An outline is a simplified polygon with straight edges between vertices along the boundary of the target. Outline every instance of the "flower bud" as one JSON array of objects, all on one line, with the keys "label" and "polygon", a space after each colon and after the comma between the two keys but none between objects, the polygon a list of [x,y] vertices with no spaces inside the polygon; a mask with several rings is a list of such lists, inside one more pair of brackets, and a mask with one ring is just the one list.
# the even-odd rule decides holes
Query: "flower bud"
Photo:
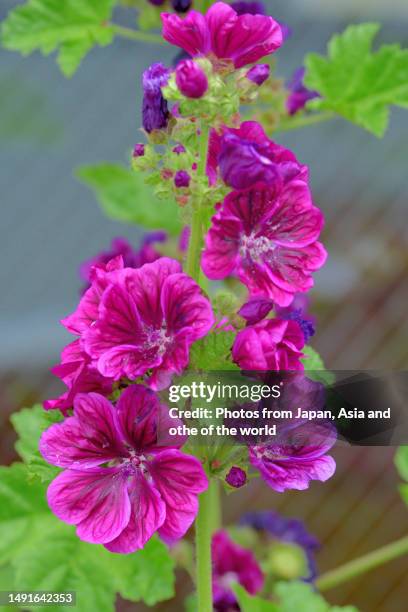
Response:
[{"label": "flower bud", "polygon": [[263,84],[265,80],[267,80],[269,76],[270,72],[270,66],[267,64],[259,64],[252,67],[246,74],[247,79],[248,79],[254,83],[259,86]]},{"label": "flower bud", "polygon": [[185,171],[184,170],[180,170],[175,173],[174,183],[177,188],[188,187],[191,179],[189,174]]},{"label": "flower bud", "polygon": [[179,155],[185,152],[186,151],[185,147],[181,144],[177,144],[172,150],[172,152],[177,153],[175,154]]},{"label": "flower bud", "polygon": [[186,13],[190,8],[192,4],[192,0],[172,0],[171,3],[174,10],[179,13]]},{"label": "flower bud", "polygon": [[145,145],[141,143],[137,143],[134,147],[133,152],[132,154],[133,158],[141,157],[145,155]]},{"label": "flower bud", "polygon": [[242,469],[234,465],[227,474],[225,479],[227,483],[231,486],[235,488],[240,488],[246,484],[247,480],[246,472]]},{"label": "flower bud", "polygon": [[178,65],[176,69],[176,83],[179,90],[183,95],[189,98],[201,98],[208,89],[208,82],[206,74],[199,65],[192,60],[188,59],[189,60],[182,60]]},{"label": "flower bud", "polygon": [[143,100],[142,110],[143,128],[149,133],[155,130],[159,130],[167,127],[169,113],[167,103],[162,94],[161,87],[167,84],[169,71],[162,63],[154,63],[144,72],[142,81],[144,93]]}]

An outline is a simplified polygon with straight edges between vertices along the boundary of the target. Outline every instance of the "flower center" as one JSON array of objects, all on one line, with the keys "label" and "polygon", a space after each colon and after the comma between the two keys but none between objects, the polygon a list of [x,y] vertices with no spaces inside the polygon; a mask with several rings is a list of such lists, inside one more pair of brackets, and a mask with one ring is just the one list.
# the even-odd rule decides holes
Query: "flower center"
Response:
[{"label": "flower center", "polygon": [[255,236],[253,232],[249,235],[245,235],[241,237],[240,248],[240,253],[243,258],[249,258],[255,261],[262,261],[262,257],[270,251],[275,248],[273,242],[264,236]]},{"label": "flower center", "polygon": [[147,461],[147,457],[142,454],[137,454],[135,450],[130,450],[128,457],[122,460],[121,465],[122,469],[126,476],[131,476],[139,471],[144,475],[147,471],[147,467],[146,465]]},{"label": "flower center", "polygon": [[164,355],[166,351],[168,346],[172,341],[172,337],[167,334],[167,329],[165,323],[160,328],[146,327],[144,331],[145,331],[145,340],[143,346],[144,351],[148,354],[152,354],[160,356],[160,357]]}]

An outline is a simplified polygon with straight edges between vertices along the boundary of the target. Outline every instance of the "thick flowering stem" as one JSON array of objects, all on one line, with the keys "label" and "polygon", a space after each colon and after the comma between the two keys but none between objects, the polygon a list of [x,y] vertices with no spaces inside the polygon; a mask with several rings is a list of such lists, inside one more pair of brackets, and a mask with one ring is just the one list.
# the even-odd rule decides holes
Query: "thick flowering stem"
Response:
[{"label": "thick flowering stem", "polygon": [[201,612],[212,612],[213,608],[212,597],[212,571],[211,548],[214,520],[214,506],[214,494],[218,495],[218,491],[215,488],[217,484],[215,480],[210,480],[209,486],[206,492],[202,493],[199,498],[199,512],[197,517],[195,526],[196,532],[196,578],[197,588],[198,610]]},{"label": "thick flowering stem", "polygon": [[384,546],[361,557],[347,563],[333,570],[322,575],[316,582],[318,588],[322,591],[328,590],[337,586],[349,580],[373,569],[385,563],[408,553],[408,536],[406,536],[390,544]]},{"label": "thick flowering stem", "polygon": [[[200,269],[201,253],[204,239],[202,221],[202,200],[201,195],[199,192],[194,199],[193,206],[191,228],[186,266],[186,273],[198,282],[200,279]],[[206,178],[206,166],[208,142],[209,131],[208,127],[205,127],[202,123],[200,138],[199,157],[197,172],[198,178]]]}]

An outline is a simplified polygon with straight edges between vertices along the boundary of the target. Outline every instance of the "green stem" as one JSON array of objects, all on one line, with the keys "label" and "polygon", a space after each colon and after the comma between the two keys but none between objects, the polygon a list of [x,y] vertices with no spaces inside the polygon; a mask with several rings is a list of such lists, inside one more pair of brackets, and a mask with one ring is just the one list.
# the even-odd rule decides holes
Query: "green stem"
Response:
[{"label": "green stem", "polygon": [[328,121],[336,117],[335,113],[327,111],[327,112],[308,114],[301,115],[290,118],[286,118],[280,122],[274,131],[279,132],[289,131],[316,124],[322,122]]},{"label": "green stem", "polygon": [[199,497],[199,512],[197,517],[195,526],[196,534],[196,574],[198,609],[201,612],[213,612],[212,593],[212,570],[211,553],[212,529],[214,517],[213,512],[214,489],[216,482],[210,480],[208,489]]},{"label": "green stem", "polygon": [[159,44],[164,44],[165,42],[161,35],[142,31],[129,28],[115,24],[110,24],[110,25],[114,32],[114,34],[131,40],[142,42],[154,43]]},{"label": "green stem", "polygon": [[359,558],[358,558],[322,575],[316,582],[318,589],[322,591],[331,589],[351,579],[375,568],[385,563],[408,553],[408,535],[390,544],[384,546]]}]

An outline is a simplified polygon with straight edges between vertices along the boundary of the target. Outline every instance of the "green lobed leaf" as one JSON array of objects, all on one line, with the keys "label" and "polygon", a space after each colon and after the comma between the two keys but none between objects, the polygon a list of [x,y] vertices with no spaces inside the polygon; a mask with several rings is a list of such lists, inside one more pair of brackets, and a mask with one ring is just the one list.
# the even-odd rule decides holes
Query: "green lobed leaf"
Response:
[{"label": "green lobed leaf", "polygon": [[149,229],[159,229],[164,228],[171,234],[176,235],[180,233],[182,226],[179,216],[178,205],[172,200],[160,200],[156,198],[151,187],[145,183],[142,175],[123,166],[109,163],[102,163],[94,166],[84,166],[78,169],[76,173],[78,178],[93,190],[104,212],[110,217],[119,221],[137,224]]},{"label": "green lobed leaf", "polygon": [[307,376],[311,379],[328,385],[332,384],[335,380],[334,374],[325,368],[324,363],[320,355],[311,346],[306,346],[302,350],[305,355],[301,360],[304,365]]},{"label": "green lobed leaf", "polygon": [[[20,590],[75,591],[77,595],[76,610],[82,612],[93,610],[100,612],[114,612],[116,593],[120,592],[122,596],[136,601],[143,599],[149,606],[172,596],[174,592],[173,562],[165,545],[156,539],[150,540],[143,550],[129,555],[114,555],[101,546],[84,543],[75,536],[75,528],[60,521],[49,510],[46,500],[46,487],[37,481],[28,482],[26,466],[16,463],[9,467],[0,467],[0,564],[10,576],[14,573],[14,586]],[[35,606],[26,608],[37,612],[71,610],[70,606]]]},{"label": "green lobed leaf", "polygon": [[27,465],[27,469],[30,477],[37,477],[43,482],[49,483],[58,473],[60,469],[47,463],[40,454],[38,448],[39,439],[42,432],[54,423],[62,420],[62,415],[58,410],[50,411],[45,411],[41,405],[36,405],[31,408],[25,408],[11,415],[10,419],[19,437],[15,445],[17,452]]},{"label": "green lobed leaf", "polygon": [[27,56],[37,49],[46,55],[58,49],[58,56],[57,61],[63,73],[67,76],[71,76],[76,70],[84,57],[95,44],[103,46],[110,44],[114,35],[113,30],[108,24],[116,0],[29,0],[24,4],[10,11],[1,28],[1,37],[2,45],[8,49],[18,51]]},{"label": "green lobed leaf", "polygon": [[354,606],[339,607],[337,606],[333,607],[328,603],[324,599],[319,593],[315,591],[312,585],[297,581],[291,582],[281,582],[276,585],[275,592],[279,599],[278,612],[292,612],[299,609],[303,612],[359,612]]},{"label": "green lobed leaf", "polygon": [[207,370],[237,370],[238,368],[231,360],[231,349],[236,334],[232,331],[222,331],[218,330],[212,332],[202,339],[194,343],[190,350],[190,369]]},{"label": "green lobed leaf", "polygon": [[366,129],[381,138],[387,128],[389,117],[389,107],[393,105],[408,108],[408,49],[403,49],[397,44],[383,46],[376,52],[372,51],[373,40],[379,30],[379,25],[374,22],[349,26],[342,34],[337,34],[329,41],[327,58],[311,52],[306,58],[305,63],[307,69],[305,83],[308,87],[319,92],[323,98],[310,101],[308,108],[333,111],[348,120]]},{"label": "green lobed leaf", "polygon": [[232,587],[237,598],[240,608],[242,612],[279,612],[279,608],[277,604],[273,602],[266,600],[256,596],[251,596],[240,584],[236,584]]}]

